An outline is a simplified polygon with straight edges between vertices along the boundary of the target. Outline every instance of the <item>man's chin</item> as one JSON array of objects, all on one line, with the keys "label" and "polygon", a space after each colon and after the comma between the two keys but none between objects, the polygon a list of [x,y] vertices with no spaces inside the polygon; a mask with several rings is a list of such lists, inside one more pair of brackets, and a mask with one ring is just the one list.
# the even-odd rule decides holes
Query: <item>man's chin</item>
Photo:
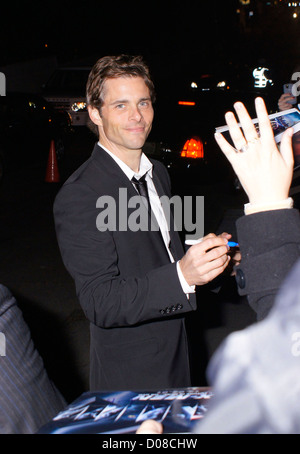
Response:
[{"label": "man's chin", "polygon": [[148,134],[144,134],[139,136],[138,135],[135,137],[130,137],[128,141],[128,148],[134,150],[138,150],[143,148],[148,137],[149,133]]},{"label": "man's chin", "polygon": [[131,142],[131,143],[127,145],[127,148],[133,151],[137,151],[142,149],[144,147],[146,140],[139,140],[141,141]]}]

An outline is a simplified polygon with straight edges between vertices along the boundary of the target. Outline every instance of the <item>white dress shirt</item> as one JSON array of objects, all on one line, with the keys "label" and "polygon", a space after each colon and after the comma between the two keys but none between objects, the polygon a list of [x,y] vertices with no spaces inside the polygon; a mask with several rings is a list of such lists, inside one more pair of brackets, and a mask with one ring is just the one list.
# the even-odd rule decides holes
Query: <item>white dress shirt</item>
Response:
[{"label": "white dress shirt", "polygon": [[[133,177],[139,179],[146,174],[145,179],[147,183],[149,196],[151,207],[159,226],[169,256],[172,263],[175,261],[169,247],[170,243],[170,238],[168,224],[160,200],[153,182],[153,165],[144,153],[141,154],[139,173],[136,173],[119,158],[106,148],[99,142],[98,144],[102,148],[111,156],[128,178],[131,181]],[[186,281],[182,273],[178,261],[177,263],[177,272],[183,290],[187,295],[195,292],[195,286],[190,286]]]}]

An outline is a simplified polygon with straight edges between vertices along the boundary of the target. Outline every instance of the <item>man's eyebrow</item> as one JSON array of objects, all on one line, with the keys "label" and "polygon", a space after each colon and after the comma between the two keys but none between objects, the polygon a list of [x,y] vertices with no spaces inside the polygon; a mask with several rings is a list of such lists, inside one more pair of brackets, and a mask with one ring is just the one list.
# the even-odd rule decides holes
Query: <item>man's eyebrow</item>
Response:
[{"label": "man's eyebrow", "polygon": [[127,103],[129,101],[126,99],[120,99],[116,100],[110,103],[110,105],[114,105]]},{"label": "man's eyebrow", "polygon": [[[125,104],[129,102],[129,100],[127,99],[120,99],[113,101],[109,104],[112,105]],[[149,96],[150,97],[146,97],[140,98],[138,102],[145,101],[151,101],[151,97]]]}]

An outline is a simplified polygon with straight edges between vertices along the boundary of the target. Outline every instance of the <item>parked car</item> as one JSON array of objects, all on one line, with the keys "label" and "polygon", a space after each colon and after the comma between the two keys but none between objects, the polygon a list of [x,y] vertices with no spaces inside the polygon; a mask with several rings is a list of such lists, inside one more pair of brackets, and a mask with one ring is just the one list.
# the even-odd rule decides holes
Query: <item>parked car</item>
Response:
[{"label": "parked car", "polygon": [[67,112],[70,116],[73,126],[85,126],[88,119],[88,114],[86,104],[85,91],[87,79],[91,68],[87,67],[62,67],[55,70],[43,88],[43,97],[57,110]]},{"label": "parked car", "polygon": [[51,140],[54,140],[56,152],[58,160],[62,158],[64,151],[65,142],[71,130],[71,125],[70,120],[67,114],[54,111],[44,99],[38,95],[18,93],[7,93],[8,95],[0,97],[0,182],[3,177],[4,173],[17,168],[24,168],[28,166],[35,166],[42,165],[46,166],[49,153]]}]

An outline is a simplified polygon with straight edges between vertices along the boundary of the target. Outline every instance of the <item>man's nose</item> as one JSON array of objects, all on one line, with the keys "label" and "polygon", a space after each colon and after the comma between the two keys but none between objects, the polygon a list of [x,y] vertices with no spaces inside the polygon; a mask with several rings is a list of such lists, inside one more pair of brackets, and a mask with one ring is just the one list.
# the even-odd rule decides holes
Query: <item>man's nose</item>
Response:
[{"label": "man's nose", "polygon": [[142,117],[142,115],[138,106],[132,106],[130,110],[129,117],[129,119],[134,119],[136,121],[140,121]]}]

